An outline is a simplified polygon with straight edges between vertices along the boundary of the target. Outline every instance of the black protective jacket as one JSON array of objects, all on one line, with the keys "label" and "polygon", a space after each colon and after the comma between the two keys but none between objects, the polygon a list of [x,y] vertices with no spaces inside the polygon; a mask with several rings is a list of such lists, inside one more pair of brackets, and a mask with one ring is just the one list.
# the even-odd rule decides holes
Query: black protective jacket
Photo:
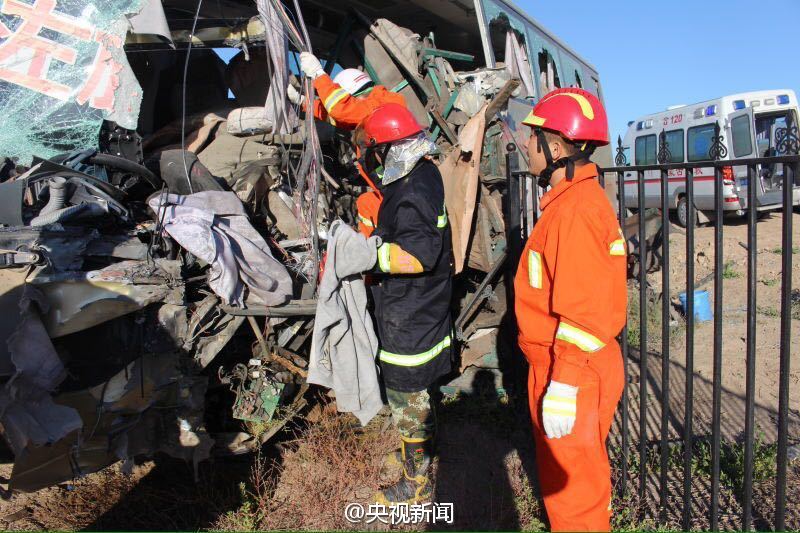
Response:
[{"label": "black protective jacket", "polygon": [[419,274],[380,274],[372,288],[375,305],[375,317],[380,345],[379,362],[385,385],[391,389],[406,392],[414,392],[426,389],[438,378],[451,370],[451,304],[453,262],[450,226],[445,209],[444,187],[438,168],[429,160],[422,160],[407,176],[382,188],[383,198],[374,235],[380,236],[384,243],[395,243],[418,259],[424,270]]}]

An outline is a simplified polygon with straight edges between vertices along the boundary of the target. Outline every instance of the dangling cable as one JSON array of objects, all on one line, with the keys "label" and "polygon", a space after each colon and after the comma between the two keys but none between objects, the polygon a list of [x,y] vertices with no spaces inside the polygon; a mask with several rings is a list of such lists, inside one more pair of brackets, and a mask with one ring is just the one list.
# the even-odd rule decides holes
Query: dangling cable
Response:
[{"label": "dangling cable", "polygon": [[185,136],[186,118],[186,101],[187,81],[190,55],[192,50],[193,40],[199,15],[203,0],[198,0],[196,11],[194,16],[192,28],[189,37],[189,41],[184,64],[182,90],[182,110],[181,133],[181,145],[183,164],[190,194],[193,194],[192,182],[189,171],[186,158]]}]

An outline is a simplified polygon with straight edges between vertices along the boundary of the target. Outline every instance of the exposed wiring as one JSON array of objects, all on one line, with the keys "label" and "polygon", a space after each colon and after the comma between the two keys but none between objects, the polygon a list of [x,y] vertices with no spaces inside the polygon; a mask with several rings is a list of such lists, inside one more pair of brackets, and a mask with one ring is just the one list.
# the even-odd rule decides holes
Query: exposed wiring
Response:
[{"label": "exposed wiring", "polygon": [[199,15],[203,0],[198,0],[197,7],[195,13],[191,30],[189,36],[189,41],[186,53],[183,72],[182,95],[182,109],[181,132],[181,147],[183,164],[190,194],[193,194],[192,182],[187,164],[185,140],[186,130],[186,103],[187,81],[189,65],[189,61],[192,49],[194,36]]}]

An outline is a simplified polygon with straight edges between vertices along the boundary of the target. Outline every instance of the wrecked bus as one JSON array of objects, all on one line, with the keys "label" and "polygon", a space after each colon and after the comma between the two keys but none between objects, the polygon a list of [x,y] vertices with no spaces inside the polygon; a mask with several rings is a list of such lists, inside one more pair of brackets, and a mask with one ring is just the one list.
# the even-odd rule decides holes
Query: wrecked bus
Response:
[{"label": "wrecked bus", "polygon": [[[349,136],[308,116],[285,98],[288,82],[310,92],[308,81],[297,78],[296,52],[309,48],[326,61],[326,70],[355,67],[402,96],[438,147],[453,235],[456,277],[454,333],[459,345],[459,374],[442,387],[446,393],[469,387],[476,367],[490,368],[503,388],[514,337],[500,334],[507,308],[504,280],[507,235],[503,199],[506,189],[506,145],[517,143],[523,169],[525,132],[517,126],[535,100],[554,87],[580,86],[603,97],[597,71],[512,4],[495,0],[339,2],[256,0],[222,0],[206,3],[182,0],[0,0],[0,159],[0,296],[5,314],[0,345],[0,430],[15,461],[8,490],[31,491],[93,472],[119,460],[162,452],[197,464],[211,456],[247,453],[259,448],[314,400],[306,380],[317,287],[329,223],[338,217],[355,226],[355,198],[367,188],[357,175]],[[239,50],[227,63],[214,51],[222,47]],[[611,164],[608,148],[594,155],[602,167]]]}]

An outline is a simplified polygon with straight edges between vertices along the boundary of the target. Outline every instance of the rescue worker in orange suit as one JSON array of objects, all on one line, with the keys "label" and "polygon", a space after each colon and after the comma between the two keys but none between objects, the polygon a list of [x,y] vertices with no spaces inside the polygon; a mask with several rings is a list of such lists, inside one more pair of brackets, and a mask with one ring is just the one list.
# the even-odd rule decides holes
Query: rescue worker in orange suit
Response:
[{"label": "rescue worker in orange suit", "polygon": [[613,209],[597,180],[598,168],[588,159],[596,147],[609,144],[606,114],[599,99],[583,89],[569,88],[552,91],[539,101],[524,122],[533,129],[527,148],[531,173],[538,177],[540,187],[551,187],[540,200],[542,214],[523,250],[515,280],[515,307],[519,331],[519,344],[529,364],[528,388],[540,485],[552,531],[609,531],[611,511],[611,483],[606,441],[624,384],[623,365],[619,346],[615,339],[626,321],[626,244]]},{"label": "rescue worker in orange suit", "polygon": [[[319,120],[328,122],[340,129],[353,130],[368,116],[375,110],[385,104],[392,103],[406,106],[403,95],[389,91],[383,86],[374,84],[367,74],[357,69],[343,69],[333,80],[325,72],[318,58],[310,52],[301,52],[300,57],[300,66],[305,75],[311,78],[319,98],[313,102],[314,115]],[[357,201],[359,231],[367,237],[373,232],[382,196],[373,180],[358,165],[360,173],[373,190],[360,195]],[[290,84],[287,89],[288,99],[298,105],[302,104],[302,95]]]},{"label": "rescue worker in orange suit", "polygon": [[438,168],[428,157],[436,148],[408,109],[399,104],[387,104],[368,116],[355,133],[365,155],[365,171],[383,167],[383,172],[378,183],[383,199],[374,234],[383,239],[378,251],[378,260],[373,272],[377,281],[372,287],[379,346],[378,362],[393,420],[401,436],[401,460],[404,472],[398,482],[383,489],[375,498],[381,503],[416,503],[428,497],[431,491],[429,476],[433,450],[434,416],[429,389],[437,379],[451,371],[451,337],[452,255],[451,232],[445,207],[444,186]]}]

